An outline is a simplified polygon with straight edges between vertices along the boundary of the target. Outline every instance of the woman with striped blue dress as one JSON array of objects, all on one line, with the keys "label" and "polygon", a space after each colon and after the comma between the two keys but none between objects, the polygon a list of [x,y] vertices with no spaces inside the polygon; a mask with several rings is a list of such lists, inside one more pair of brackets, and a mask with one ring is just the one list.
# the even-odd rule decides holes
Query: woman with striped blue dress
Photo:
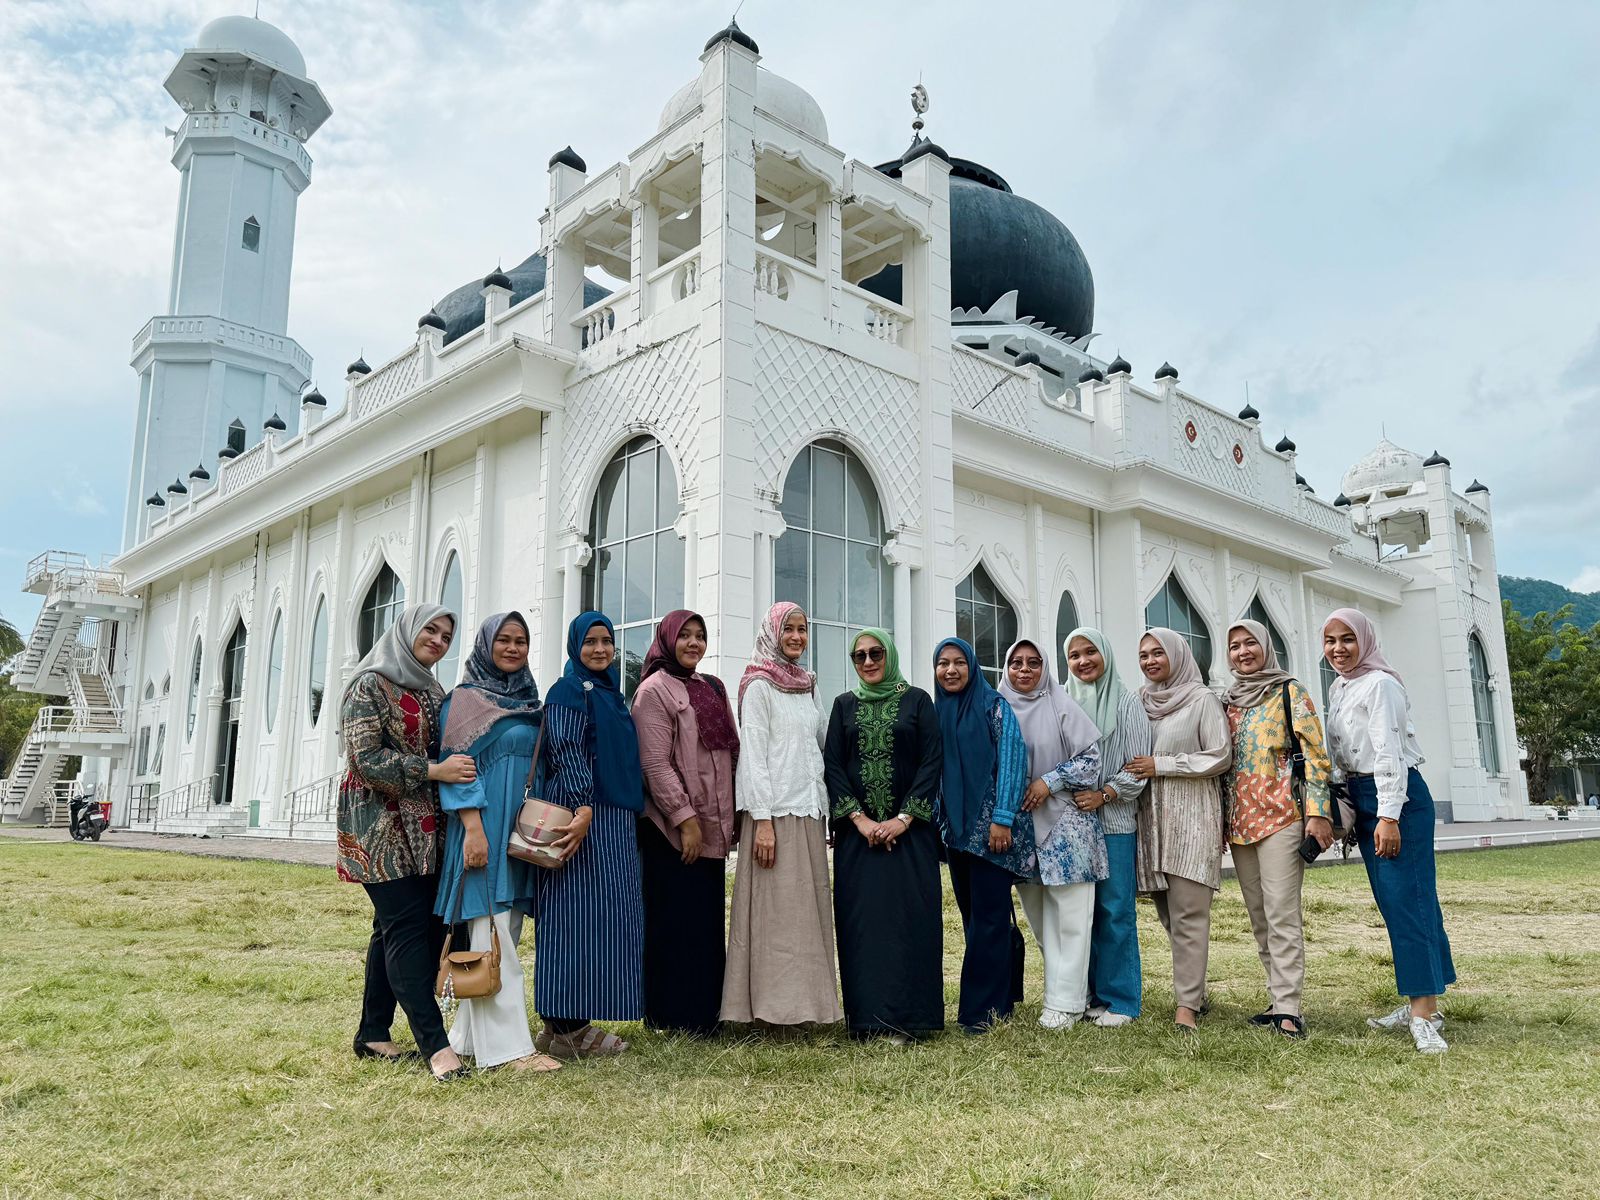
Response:
[{"label": "woman with striped blue dress", "polygon": [[628,1048],[626,1040],[593,1026],[593,1020],[630,1021],[642,1019],[644,915],[636,820],[645,805],[637,736],[622,695],[613,625],[602,613],[582,613],[568,628],[566,670],[548,694],[545,711],[545,740],[541,755],[542,799],[574,810],[574,819],[556,843],[567,861],[561,868],[538,872],[532,905],[536,933],[534,1004],[544,1023],[535,1045],[542,1051],[566,1059],[615,1055]]}]

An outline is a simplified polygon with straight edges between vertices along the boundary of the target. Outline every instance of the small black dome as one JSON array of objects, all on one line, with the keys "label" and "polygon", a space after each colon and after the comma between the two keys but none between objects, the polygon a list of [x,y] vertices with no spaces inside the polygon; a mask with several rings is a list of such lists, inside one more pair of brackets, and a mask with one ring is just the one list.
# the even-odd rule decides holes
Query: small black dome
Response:
[{"label": "small black dome", "polygon": [[1350,507],[1351,501],[1341,492],[1332,503],[1336,507]]},{"label": "small black dome", "polygon": [[1098,382],[1103,381],[1105,377],[1101,371],[1093,366],[1089,366],[1079,376],[1078,381],[1080,384],[1092,381]]},{"label": "small black dome", "polygon": [[1178,379],[1179,375],[1177,369],[1168,362],[1163,362],[1162,366],[1155,372],[1154,379],[1159,380],[1165,378]]},{"label": "small black dome", "polygon": [[755,41],[738,26],[736,20],[730,19],[729,25],[711,37],[704,46],[704,51],[709,51],[721,41],[730,41],[748,50],[752,53],[759,54],[759,49]]},{"label": "small black dome", "polygon": [[431,309],[419,319],[416,326],[420,329],[426,327],[437,329],[442,332],[446,330],[445,323],[435,310]]},{"label": "small black dome", "polygon": [[1041,363],[1040,356],[1035,352],[1031,350],[1025,350],[1018,355],[1013,364],[1015,367],[1022,367],[1030,365],[1036,365]]},{"label": "small black dome", "polygon": [[1260,414],[1254,407],[1248,403],[1241,409],[1238,415],[1240,420],[1259,420]]},{"label": "small black dome", "polygon": [[327,402],[325,398],[314,385],[312,390],[304,395],[301,399],[302,405],[326,406]]},{"label": "small black dome", "polygon": [[1131,364],[1119,354],[1108,366],[1106,372],[1108,376],[1119,374],[1127,374],[1131,373]]},{"label": "small black dome", "polygon": [[1304,489],[1309,492],[1314,492],[1314,490],[1300,473],[1296,473],[1296,485]]},{"label": "small black dome", "polygon": [[365,375],[370,374],[372,370],[363,357],[359,357],[347,367],[346,375],[356,374]]},{"label": "small black dome", "polygon": [[512,280],[497,266],[495,270],[485,277],[482,282],[481,287],[485,288],[492,287],[499,287],[509,291],[513,290]]},{"label": "small black dome", "polygon": [[1424,461],[1424,467],[1439,466],[1450,466],[1450,461],[1436,450]]},{"label": "small black dome", "polygon": [[[451,291],[435,305],[434,309],[446,323],[444,343],[448,345],[483,325],[485,307],[482,291],[488,282],[474,280]],[[508,302],[512,308],[544,289],[546,270],[544,256],[536,252],[504,274],[511,282],[511,295]],[[609,290],[585,277],[583,284],[583,304],[587,308],[610,294]]]},{"label": "small black dome", "polygon": [[236,458],[241,452],[229,446],[225,446],[218,451],[219,462]]},{"label": "small black dome", "polygon": [[900,161],[900,166],[903,167],[925,155],[933,155],[950,164],[952,160],[949,155],[942,147],[928,139],[919,138],[908,150]]},{"label": "small black dome", "polygon": [[1286,433],[1281,440],[1278,442],[1274,448],[1278,453],[1293,453],[1297,449],[1295,444]]},{"label": "small black dome", "polygon": [[548,159],[548,166],[552,168],[559,164],[567,166],[581,173],[587,173],[587,167],[585,161],[568,145]]},{"label": "small black dome", "polygon": [[165,507],[166,503],[161,497],[158,492],[150,496],[146,501],[146,505],[152,507]]},{"label": "small black dome", "polygon": [[1475,479],[1467,488],[1465,493],[1469,494],[1482,493],[1487,494],[1489,490],[1486,485]]},{"label": "small black dome", "polygon": [[204,468],[203,464],[197,464],[196,468],[189,473],[189,479],[194,480],[207,481],[211,479],[210,473]]},{"label": "small black dome", "polygon": [[286,424],[276,412],[263,424],[263,430],[286,431],[287,427]]},{"label": "small black dome", "polygon": [[180,495],[188,495],[188,489],[181,480],[176,479],[166,488],[167,494]]}]

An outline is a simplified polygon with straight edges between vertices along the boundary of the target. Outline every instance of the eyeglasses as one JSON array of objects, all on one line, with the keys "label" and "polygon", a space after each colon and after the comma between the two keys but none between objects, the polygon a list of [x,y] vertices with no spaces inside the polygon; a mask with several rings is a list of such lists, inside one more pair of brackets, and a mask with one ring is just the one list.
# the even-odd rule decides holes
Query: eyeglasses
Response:
[{"label": "eyeglasses", "polygon": [[851,655],[851,660],[859,666],[868,662],[879,662],[885,659],[885,650],[880,646],[866,648],[853,651]]}]

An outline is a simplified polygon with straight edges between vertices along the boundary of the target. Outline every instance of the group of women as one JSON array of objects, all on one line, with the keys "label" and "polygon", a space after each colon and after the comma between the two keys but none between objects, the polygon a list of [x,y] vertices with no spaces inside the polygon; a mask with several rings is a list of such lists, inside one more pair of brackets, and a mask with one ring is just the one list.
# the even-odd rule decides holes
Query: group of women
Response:
[{"label": "group of women", "polygon": [[[1359,611],[1337,609],[1323,625],[1324,654],[1337,672],[1325,734],[1309,692],[1279,665],[1266,627],[1246,619],[1227,631],[1232,683],[1220,697],[1206,686],[1187,641],[1171,629],[1151,628],[1138,642],[1139,690],[1123,684],[1110,643],[1096,628],[1075,628],[1062,643],[1070,678],[1056,682],[1046,642],[1023,639],[1008,649],[995,688],[966,641],[948,637],[933,652],[933,696],[906,681],[890,633],[866,628],[850,644],[857,685],[826,708],[803,661],[811,632],[799,606],[780,602],[766,614],[735,697],[699,666],[709,647],[705,620],[681,609],[660,621],[631,704],[624,699],[613,625],[601,612],[584,612],[568,627],[565,671],[542,701],[528,667],[529,625],[519,612],[497,613],[481,625],[459,684],[446,696],[432,672],[455,636],[455,614],[431,604],[406,607],[358,667],[344,694],[340,733],[348,764],[338,811],[338,874],[366,886],[374,912],[355,1055],[388,1059],[421,1056],[440,1080],[477,1066],[552,1071],[569,1060],[622,1054],[628,1041],[594,1022],[642,1022],[651,1029],[706,1037],[726,1023],[776,1030],[845,1023],[852,1037],[914,1040],[945,1028],[941,862],[946,864],[964,932],[956,1021],[971,1034],[1010,1018],[1023,993],[1024,940],[1012,900],[1014,888],[1043,961],[1043,1027],[1124,1026],[1142,1013],[1135,897],[1148,894],[1171,943],[1175,1025],[1192,1032],[1205,1014],[1210,911],[1230,852],[1266,976],[1269,1006],[1251,1021],[1287,1038],[1304,1038],[1303,869],[1349,820],[1390,937],[1401,1006],[1370,1024],[1409,1033],[1420,1052],[1444,1051],[1437,1000],[1454,977],[1433,875],[1433,813],[1403,685]],[[493,995],[464,1000],[448,1034],[433,986],[446,929],[479,950],[498,948],[501,986]],[[563,865],[547,870],[506,854],[525,793],[571,810],[555,844]],[[533,925],[533,1030],[519,943],[526,917]],[[391,1038],[398,1003],[418,1048],[406,1053]],[[739,847],[729,920],[724,860]]]}]

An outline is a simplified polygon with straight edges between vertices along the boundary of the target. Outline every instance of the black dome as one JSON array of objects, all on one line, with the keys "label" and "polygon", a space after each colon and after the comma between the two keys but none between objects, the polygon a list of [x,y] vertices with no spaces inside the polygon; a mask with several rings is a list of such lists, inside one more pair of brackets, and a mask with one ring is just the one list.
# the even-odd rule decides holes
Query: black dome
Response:
[{"label": "black dome", "polygon": [[1341,492],[1332,503],[1336,507],[1350,507],[1351,501]]},{"label": "black dome", "polygon": [[[1003,178],[983,165],[961,158],[951,158],[950,201],[951,243],[951,306],[986,311],[1008,291],[1017,291],[1017,316],[1035,319],[1066,337],[1081,337],[1093,331],[1094,283],[1087,260],[1071,231],[1046,209],[1014,193]],[[902,293],[902,267],[895,265],[860,283],[867,290],[899,304]],[[877,167],[886,174],[898,178],[904,158]],[[917,142],[906,153],[933,154],[932,143]]]},{"label": "black dome", "polygon": [[[449,293],[433,309],[445,323],[444,344],[449,344],[482,325],[484,313],[483,288],[489,284],[489,279],[464,284]],[[543,290],[545,282],[545,260],[537,251],[505,274],[511,290],[509,305],[514,306]],[[584,287],[584,306],[589,306],[611,294],[609,290],[585,278]]]},{"label": "black dome", "polygon": [[1238,415],[1240,420],[1259,420],[1260,414],[1252,405],[1248,403],[1241,409]]},{"label": "black dome", "polygon": [[204,468],[203,464],[197,464],[197,467],[189,473],[189,478],[192,480],[206,481],[211,479],[210,473]]},{"label": "black dome", "polygon": [[901,167],[926,155],[932,155],[941,159],[947,163],[951,163],[951,159],[948,153],[942,147],[928,139],[919,137],[902,158],[900,163]]},{"label": "black dome", "polygon": [[188,489],[179,479],[175,479],[172,484],[168,485],[166,490],[169,494],[180,495],[184,495],[188,494]]},{"label": "black dome", "polygon": [[1017,356],[1013,365],[1019,368],[1025,366],[1039,364],[1041,363],[1040,356],[1035,352],[1031,350],[1025,350]]},{"label": "black dome", "polygon": [[1296,473],[1295,480],[1297,486],[1301,487],[1310,492],[1314,492],[1314,490],[1300,473]]},{"label": "black dome", "polygon": [[1177,369],[1168,362],[1163,362],[1162,366],[1155,372],[1154,379],[1159,380],[1166,378],[1178,379],[1179,375]]},{"label": "black dome", "polygon": [[371,369],[364,359],[364,356],[360,356],[347,367],[346,375],[355,374],[365,375],[371,373]]},{"label": "black dome", "polygon": [[1446,466],[1450,466],[1450,461],[1436,450],[1422,463],[1426,467],[1437,466],[1441,465]]},{"label": "black dome", "polygon": [[326,406],[327,402],[325,398],[314,385],[312,390],[305,394],[301,400],[302,405],[309,404],[317,406]]},{"label": "black dome", "polygon": [[1119,353],[1115,359],[1107,366],[1107,375],[1126,374],[1131,373],[1131,365],[1128,361],[1121,357]]},{"label": "black dome", "polygon": [[158,493],[153,493],[145,502],[147,506],[154,507],[165,507],[166,503]]},{"label": "black dome", "polygon": [[431,309],[419,319],[416,326],[420,329],[426,327],[434,328],[443,331],[445,327],[445,323],[435,310]]},{"label": "black dome", "polygon": [[730,19],[729,25],[711,37],[704,46],[704,51],[709,51],[720,42],[726,40],[743,47],[753,53],[759,54],[759,50],[755,41],[738,26],[736,20]]},{"label": "black dome", "polygon": [[1279,453],[1291,453],[1296,451],[1296,444],[1285,434],[1283,438],[1278,442],[1274,448]]},{"label": "black dome", "polygon": [[1483,493],[1488,493],[1489,489],[1482,483],[1475,478],[1472,483],[1466,489],[1466,494]]},{"label": "black dome", "polygon": [[1092,381],[1104,381],[1104,375],[1099,369],[1092,366],[1088,366],[1077,379],[1080,384]]},{"label": "black dome", "polygon": [[287,427],[285,423],[276,412],[262,425],[264,430],[286,431]]},{"label": "black dome", "polygon": [[581,173],[587,173],[587,167],[585,161],[568,145],[548,159],[548,167],[552,168],[559,164],[567,166]]},{"label": "black dome", "polygon": [[508,291],[512,290],[513,284],[510,278],[497,266],[495,270],[485,277],[482,281],[480,288],[501,287]]}]

